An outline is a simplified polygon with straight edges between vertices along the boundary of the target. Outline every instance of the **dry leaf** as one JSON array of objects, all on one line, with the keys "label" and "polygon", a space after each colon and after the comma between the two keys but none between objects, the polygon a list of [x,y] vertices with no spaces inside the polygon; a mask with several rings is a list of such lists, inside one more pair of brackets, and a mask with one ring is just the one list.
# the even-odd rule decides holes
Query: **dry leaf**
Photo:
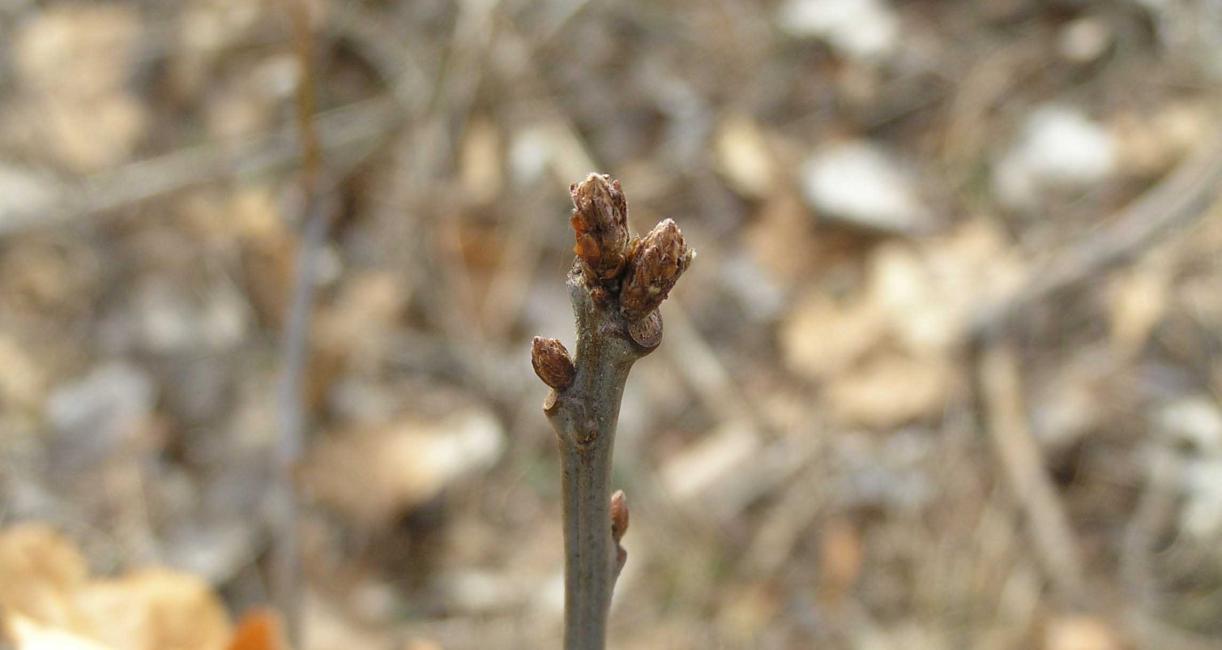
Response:
[{"label": "dry leaf", "polygon": [[487,204],[494,200],[500,193],[503,184],[502,171],[502,150],[500,133],[491,121],[480,118],[472,121],[464,135],[461,154],[460,181],[465,198],[479,204]]},{"label": "dry leaf", "polygon": [[882,247],[871,256],[869,299],[885,314],[895,341],[914,354],[945,354],[962,341],[970,321],[981,307],[1012,290],[1023,279],[1022,266],[1009,249],[1002,234],[990,224],[981,220],[967,223],[944,236],[925,241],[921,246],[894,244]]},{"label": "dry leaf", "polygon": [[20,648],[112,648],[116,650],[222,650],[230,637],[229,621],[223,605],[204,580],[188,575],[161,569],[147,570],[114,579],[89,581],[85,560],[71,542],[43,524],[24,524],[0,533],[0,609]]},{"label": "dry leaf", "polygon": [[797,198],[785,193],[775,193],[770,195],[743,233],[743,245],[762,268],[766,269],[771,277],[784,285],[789,286],[808,281],[816,265],[824,257],[818,253],[818,242],[813,232],[810,217],[806,209]]},{"label": "dry leaf", "polygon": [[140,33],[139,16],[134,7],[113,3],[63,4],[34,13],[13,38],[13,54],[19,79],[23,86],[45,92],[68,94],[76,98],[89,99],[110,92],[125,85],[128,65],[137,45],[136,39]]},{"label": "dry leaf", "polygon": [[1120,357],[1130,357],[1140,352],[1145,345],[1156,326],[1161,322],[1168,306],[1170,287],[1166,271],[1155,264],[1144,264],[1139,267],[1117,274],[1111,283],[1109,295],[1109,316],[1113,349]]},{"label": "dry leaf", "polygon": [[7,631],[17,650],[113,650],[110,647],[88,638],[65,630],[42,624],[18,614],[10,614],[7,618]]},{"label": "dry leaf", "polygon": [[769,151],[765,137],[757,123],[747,116],[733,115],[723,120],[719,127],[715,141],[718,168],[734,189],[745,196],[758,198],[767,195],[774,186],[775,172],[772,155]]},{"label": "dry leaf", "polygon": [[276,612],[268,609],[256,609],[246,614],[240,622],[228,646],[228,650],[283,650],[285,646],[282,635],[280,619]]},{"label": "dry leaf", "polygon": [[830,597],[837,598],[845,594],[857,580],[863,565],[864,551],[860,534],[854,525],[846,519],[838,518],[828,521],[822,528],[819,549],[819,565],[824,584]]},{"label": "dry leaf", "polygon": [[80,630],[85,620],[76,609],[74,598],[76,592],[86,584],[88,569],[84,558],[73,544],[50,527],[42,524],[30,523],[15,526],[0,533],[0,609],[11,615],[21,615],[40,624]]},{"label": "dry leaf", "polygon": [[1087,616],[1066,616],[1054,619],[1049,623],[1045,637],[1044,650],[1121,650],[1123,645],[1111,627],[1101,620]]},{"label": "dry leaf", "polygon": [[821,294],[815,294],[794,309],[781,325],[780,342],[786,363],[791,370],[810,379],[825,379],[841,373],[860,358],[876,344],[885,330],[884,314],[868,303],[860,302],[842,305]]},{"label": "dry leaf", "polygon": [[83,614],[92,621],[97,638],[120,650],[223,650],[231,637],[231,625],[223,605],[207,583],[198,577],[163,569],[146,569],[114,579],[98,580],[84,587],[77,595],[77,602]]},{"label": "dry leaf", "polygon": [[827,389],[826,400],[834,414],[844,423],[877,428],[890,428],[918,419],[935,417],[943,411],[953,383],[953,371],[947,361],[940,357],[914,357],[889,354],[836,378]]},{"label": "dry leaf", "polygon": [[1214,121],[1212,108],[1203,103],[1173,100],[1160,106],[1151,114],[1140,114],[1133,112],[1121,112],[1112,120],[1111,129],[1117,144],[1117,156],[1120,168],[1127,173],[1140,176],[1152,176],[1162,173],[1190,152],[1211,134]]},{"label": "dry leaf", "polygon": [[499,459],[504,447],[503,430],[495,416],[480,408],[471,407],[439,420],[424,422],[406,419],[387,427],[334,436],[314,451],[303,472],[303,478],[317,498],[365,525],[379,527],[397,516],[437,496],[443,489],[475,472],[488,468]]},{"label": "dry leaf", "polygon": [[15,407],[36,408],[44,395],[46,387],[46,379],[43,369],[31,354],[29,350],[12,337],[0,332],[0,404],[11,408]]},{"label": "dry leaf", "polygon": [[139,15],[131,7],[101,3],[57,6],[36,14],[14,37],[14,56],[22,93],[14,104],[18,109],[10,126],[35,155],[53,154],[65,166],[76,172],[91,172],[119,163],[130,155],[147,127],[147,110],[124,88],[140,34]]}]

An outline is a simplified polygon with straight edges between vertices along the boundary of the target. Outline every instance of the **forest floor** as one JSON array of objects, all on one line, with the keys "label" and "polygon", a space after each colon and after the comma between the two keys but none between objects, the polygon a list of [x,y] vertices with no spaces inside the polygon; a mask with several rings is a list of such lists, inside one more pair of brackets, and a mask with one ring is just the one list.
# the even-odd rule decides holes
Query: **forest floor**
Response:
[{"label": "forest floor", "polygon": [[[315,266],[318,299],[309,340],[306,453],[298,470],[307,650],[557,647],[563,601],[558,457],[528,353],[533,335],[574,339],[563,279],[572,259],[568,185],[597,170],[621,179],[636,230],[672,216],[699,256],[662,310],[667,334],[659,350],[635,366],[623,400],[614,481],[632,503],[627,560],[612,609],[611,648],[1077,649],[1222,649],[1222,136],[1219,132],[1222,16],[1210,2],[822,0],[660,3],[314,0],[315,80],[325,205],[334,222]],[[243,613],[269,601],[282,329],[292,289],[303,216],[293,98],[301,75],[283,2],[235,0],[52,2],[0,0],[0,608],[16,648],[223,650]]]}]

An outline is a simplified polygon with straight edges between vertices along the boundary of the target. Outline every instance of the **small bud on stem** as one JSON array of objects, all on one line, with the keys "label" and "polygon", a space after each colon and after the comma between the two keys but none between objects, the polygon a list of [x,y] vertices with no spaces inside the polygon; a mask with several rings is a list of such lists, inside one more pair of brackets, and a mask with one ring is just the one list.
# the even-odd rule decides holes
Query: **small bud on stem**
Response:
[{"label": "small bud on stem", "polygon": [[613,540],[617,543],[621,541],[629,526],[629,511],[625,493],[621,490],[617,490],[612,495],[610,500],[611,532]]},{"label": "small bud on stem", "polygon": [[557,391],[561,391],[571,385],[576,375],[576,370],[573,362],[565,346],[557,339],[534,337],[532,345],[532,364],[536,373],[543,382]]}]

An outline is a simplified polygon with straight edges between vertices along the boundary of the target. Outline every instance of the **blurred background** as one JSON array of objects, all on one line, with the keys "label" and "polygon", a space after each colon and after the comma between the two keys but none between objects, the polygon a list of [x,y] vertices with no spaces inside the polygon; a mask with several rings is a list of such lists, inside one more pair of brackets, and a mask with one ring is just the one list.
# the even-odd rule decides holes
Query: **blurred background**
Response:
[{"label": "blurred background", "polygon": [[[1222,70],[1222,3],[1209,0],[821,0],[670,2],[313,0],[310,7],[323,202],[333,223],[312,266],[317,294],[304,377],[306,446],[297,471],[306,649],[558,648],[563,597],[558,456],[527,355],[532,335],[574,339],[563,279],[573,257],[567,186],[596,170],[621,178],[638,233],[671,216],[700,255],[663,308],[665,341],[632,372],[622,406],[614,484],[628,493],[633,519],[612,615],[611,648],[753,648],[1125,650],[1222,648],[1222,203],[1222,146],[1216,138]],[[269,600],[282,337],[304,225],[295,92],[303,79],[284,2],[240,0],[0,0],[0,600],[15,648],[224,649],[242,612]]]}]

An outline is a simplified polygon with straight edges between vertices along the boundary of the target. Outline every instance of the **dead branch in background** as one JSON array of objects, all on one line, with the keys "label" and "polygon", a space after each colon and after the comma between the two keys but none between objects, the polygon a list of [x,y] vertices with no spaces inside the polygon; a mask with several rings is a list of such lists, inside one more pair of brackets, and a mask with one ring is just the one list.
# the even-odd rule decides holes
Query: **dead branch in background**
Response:
[{"label": "dead branch in background", "polygon": [[1036,555],[1047,577],[1060,593],[1073,600],[1083,595],[1083,571],[1078,542],[1051,478],[1046,471],[1041,451],[1028,425],[1017,356],[1010,344],[999,342],[982,351],[980,361],[976,366],[982,399],[987,411],[987,428],[1011,491],[1019,503],[1029,525]]},{"label": "dead branch in background", "polygon": [[983,420],[1008,483],[1030,525],[1035,552],[1048,580],[1063,596],[1080,603],[1085,595],[1081,551],[1067,515],[1041,457],[1039,446],[1030,429],[1022,394],[1020,365],[1013,347],[1010,330],[1016,317],[1047,300],[1137,256],[1175,230],[1184,227],[1206,214],[1222,188],[1222,134],[1180,164],[1156,185],[1126,207],[1102,231],[1088,235],[1067,248],[1029,278],[1020,289],[983,310],[971,328],[969,345],[977,395],[983,412]]},{"label": "dead branch in background", "polygon": [[632,235],[628,229],[626,200],[619,182],[595,173],[570,188],[575,208],[570,222],[575,230],[577,259],[568,277],[569,294],[576,319],[577,343],[575,361],[557,339],[534,338],[531,361],[537,374],[552,389],[543,408],[557,435],[561,455],[565,554],[565,650],[600,650],[605,647],[607,619],[614,584],[628,557],[620,542],[628,526],[628,507],[623,492],[609,493],[614,439],[623,390],[632,364],[654,350],[662,340],[662,320],[658,308],[693,257],[675,223],[667,218],[641,239]]},{"label": "dead branch in background", "polygon": [[[231,178],[243,178],[284,170],[301,162],[300,140],[296,127],[231,143],[208,143],[131,163],[75,181],[56,183],[46,197],[0,212],[0,238],[34,229],[59,226],[101,213],[120,210],[184,190]],[[348,168],[362,160],[402,123],[402,116],[394,100],[379,98],[355,103],[320,114],[316,119],[320,153],[336,168]]]},{"label": "dead branch in background", "polygon": [[1203,146],[1156,185],[1127,206],[1100,231],[1088,234],[1034,273],[1023,287],[983,311],[973,326],[973,337],[990,337],[999,329],[1004,329],[1012,317],[1137,255],[1177,228],[1182,228],[1203,215],[1222,190],[1222,133]]},{"label": "dead branch in background", "polygon": [[321,144],[314,121],[315,105],[314,95],[313,36],[308,6],[304,0],[298,0],[286,6],[292,22],[294,47],[299,69],[299,79],[296,95],[297,124],[300,140],[302,167],[300,180],[304,211],[303,232],[297,258],[292,299],[286,320],[282,346],[283,364],[278,390],[280,428],[276,459],[276,487],[273,559],[273,598],[285,619],[285,626],[290,647],[303,648],[302,602],[303,598],[302,570],[298,538],[299,504],[293,478],[304,448],[306,408],[303,399],[303,388],[308,362],[310,321],[313,313],[316,259],[325,241],[329,223],[320,194]]}]

